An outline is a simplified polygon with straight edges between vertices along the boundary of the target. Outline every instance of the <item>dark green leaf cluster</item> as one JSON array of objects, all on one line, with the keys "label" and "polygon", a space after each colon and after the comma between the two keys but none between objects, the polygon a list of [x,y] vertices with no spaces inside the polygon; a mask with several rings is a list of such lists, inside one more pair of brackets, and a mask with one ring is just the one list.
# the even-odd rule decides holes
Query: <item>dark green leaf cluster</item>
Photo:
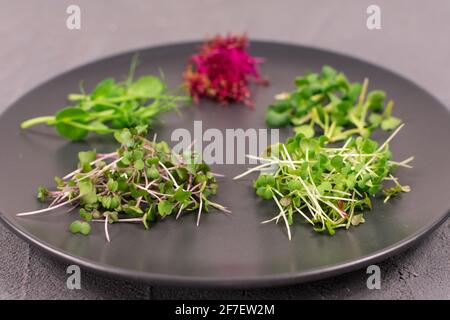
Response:
[{"label": "dark green leaf cluster", "polygon": [[386,95],[383,91],[377,90],[368,92],[368,80],[366,79],[363,84],[356,82],[351,84],[344,74],[328,66],[323,66],[321,73],[307,73],[303,76],[295,79],[296,89],[289,93],[283,93],[277,96],[277,101],[268,108],[266,116],[266,122],[271,127],[280,127],[292,124],[296,133],[301,133],[309,138],[321,134],[325,135],[330,142],[344,140],[355,134],[365,137],[369,137],[373,130],[380,127],[384,130],[391,130],[400,125],[401,120],[391,115],[393,104],[392,100],[385,106]]},{"label": "dark green leaf cluster", "polygon": [[[173,154],[166,143],[150,141],[138,134],[137,128],[131,130],[127,129],[115,132],[115,137],[121,146],[117,151],[110,154],[98,154],[94,151],[80,152],[78,169],[64,178],[56,178],[57,191],[50,192],[41,186],[38,190],[38,199],[46,201],[53,199],[55,203],[60,203],[69,199],[80,208],[80,218],[86,222],[102,220],[111,223],[121,221],[142,222],[146,228],[159,219],[175,214],[179,216],[182,212],[197,211],[199,215],[202,211],[208,212],[211,206],[225,211],[225,208],[209,199],[217,190],[217,180],[206,164],[198,161],[195,155],[187,152],[181,155]],[[78,222],[74,222],[70,227],[71,232],[89,233],[88,228]]]},{"label": "dark green leaf cluster", "polygon": [[[401,163],[392,161],[388,143],[380,145],[371,139],[362,137],[349,138],[342,147],[326,147],[327,138],[323,136],[316,138],[307,138],[302,134],[298,134],[294,137],[288,138],[285,143],[274,145],[267,152],[267,156],[259,159],[264,163],[261,168],[270,171],[260,175],[254,182],[254,187],[257,195],[266,200],[273,200],[281,212],[273,220],[285,219],[287,229],[292,224],[295,216],[301,216],[318,232],[326,232],[332,235],[337,228],[344,228],[364,222],[362,211],[366,209],[371,209],[371,198],[383,190],[386,196],[392,197],[400,192],[409,192],[409,187],[400,185],[397,179],[393,177],[393,170],[399,166],[406,166],[411,159]],[[384,181],[394,181],[397,186],[389,188],[383,188]]]},{"label": "dark green leaf cluster", "polygon": [[55,127],[57,132],[62,136],[70,140],[80,140],[85,138],[89,132],[100,134],[111,133],[119,129],[151,125],[160,113],[166,112],[176,107],[178,101],[188,101],[188,97],[170,94],[165,85],[157,76],[143,76],[134,81],[133,76],[135,66],[133,63],[129,77],[126,81],[118,82],[111,78],[106,79],[97,84],[90,94],[85,94],[83,89],[81,94],[70,94],[67,99],[73,104],[60,110],[53,116],[46,116],[29,119],[21,124],[21,128],[28,128],[37,124],[42,123]]}]

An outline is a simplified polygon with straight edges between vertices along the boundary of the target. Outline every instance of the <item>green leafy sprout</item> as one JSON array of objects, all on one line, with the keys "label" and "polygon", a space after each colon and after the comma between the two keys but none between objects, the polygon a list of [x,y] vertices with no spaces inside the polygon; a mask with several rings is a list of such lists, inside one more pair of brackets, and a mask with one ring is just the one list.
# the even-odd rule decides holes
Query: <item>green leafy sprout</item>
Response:
[{"label": "green leafy sprout", "polygon": [[194,152],[186,151],[182,154],[173,154],[165,142],[150,141],[143,137],[146,127],[138,127],[114,132],[114,136],[121,145],[115,152],[102,154],[92,151],[79,152],[79,168],[62,178],[55,177],[56,191],[50,191],[42,186],[38,188],[37,197],[42,202],[52,201],[47,208],[29,212],[19,213],[18,216],[26,216],[51,211],[64,206],[71,205],[72,209],[79,208],[80,219],[73,222],[68,229],[73,233],[90,234],[90,222],[104,222],[106,238],[109,242],[108,224],[121,222],[140,223],[147,229],[155,222],[171,215],[176,215],[177,220],[183,212],[197,211],[197,225],[199,225],[202,211],[208,212],[210,207],[229,213],[227,208],[210,200],[217,190],[216,174],[212,173],[207,165],[201,161]]},{"label": "green leafy sprout", "polygon": [[25,129],[43,123],[54,127],[61,136],[70,140],[82,140],[91,132],[99,134],[108,134],[124,128],[131,128],[141,125],[151,125],[159,114],[176,108],[179,101],[189,101],[190,97],[171,94],[160,78],[147,75],[133,80],[138,61],[137,56],[133,56],[128,78],[121,83],[111,78],[106,79],[97,84],[91,94],[86,94],[80,84],[80,94],[69,94],[68,99],[73,105],[61,109],[52,116],[43,116],[30,119],[21,123],[21,128]]},{"label": "green leafy sprout", "polygon": [[[395,169],[399,167],[411,168],[409,163],[413,160],[413,156],[401,162],[391,161],[391,153],[389,149],[389,143],[403,125],[396,129],[386,141],[381,145],[369,138],[361,137],[351,137],[346,140],[342,147],[327,147],[325,143],[329,138],[323,136],[316,138],[306,138],[301,132],[294,137],[288,138],[286,142],[270,146],[265,155],[259,157],[249,156],[263,163],[234,178],[238,179],[252,172],[260,171],[261,173],[254,183],[256,194],[263,199],[274,201],[280,212],[273,218],[262,223],[284,220],[289,238],[291,240],[291,232],[290,227],[293,223],[295,216],[300,216],[317,232],[333,235],[338,228],[348,228],[364,222],[363,210],[372,208],[371,198],[383,191],[385,198],[385,202],[399,193],[411,191],[409,186],[402,186],[394,175]],[[387,183],[394,183],[393,187],[383,187]]]},{"label": "green leafy sprout", "polygon": [[381,128],[386,131],[396,129],[402,122],[399,118],[392,116],[393,101],[391,100],[385,105],[386,96],[385,92],[378,90],[368,92],[369,80],[365,79],[363,83],[350,83],[342,72],[338,72],[330,66],[323,66],[321,73],[308,73],[295,79],[296,89],[289,93],[281,93],[276,96],[277,101],[267,109],[266,122],[270,127],[281,127],[289,125],[293,125],[296,133],[301,133],[308,138],[322,134],[327,137],[329,142],[345,140],[353,135],[369,137],[376,128]]}]

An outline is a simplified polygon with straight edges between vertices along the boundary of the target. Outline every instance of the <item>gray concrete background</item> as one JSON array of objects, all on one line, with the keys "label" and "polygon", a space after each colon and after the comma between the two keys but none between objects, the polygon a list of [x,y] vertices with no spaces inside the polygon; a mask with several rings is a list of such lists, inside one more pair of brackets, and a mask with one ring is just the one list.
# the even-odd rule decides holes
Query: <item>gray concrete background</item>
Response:
[{"label": "gray concrete background", "polygon": [[[0,112],[16,99],[34,86],[66,70],[103,56],[147,46],[202,38],[206,34],[246,31],[252,39],[283,41],[326,48],[356,56],[389,68],[415,81],[430,91],[446,105],[450,107],[450,45],[448,38],[450,31],[450,1],[436,0],[431,2],[398,0],[284,1],[215,0],[163,1],[62,0],[14,1],[0,0]],[[409,250],[380,264],[382,272],[382,290],[368,290],[365,285],[367,274],[362,270],[326,280],[289,287],[252,290],[202,290],[154,287],[145,284],[114,279],[82,270],[82,290],[67,290],[66,285],[65,263],[56,261],[45,253],[27,244],[0,224],[0,299],[63,299],[192,298],[244,299],[261,298],[286,299],[290,298],[347,299],[450,299],[450,222],[448,220],[431,235]],[[82,27],[80,31],[70,31],[65,27],[66,7],[70,4],[79,4],[82,12]],[[382,30],[370,31],[365,27],[366,7],[371,4],[380,5],[382,12]]]}]

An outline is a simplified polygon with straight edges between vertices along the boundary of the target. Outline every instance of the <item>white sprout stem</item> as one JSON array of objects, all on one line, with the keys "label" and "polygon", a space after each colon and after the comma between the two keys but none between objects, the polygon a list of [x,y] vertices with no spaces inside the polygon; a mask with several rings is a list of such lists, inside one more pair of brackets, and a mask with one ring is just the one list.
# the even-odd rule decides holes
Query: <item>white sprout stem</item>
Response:
[{"label": "white sprout stem", "polygon": [[104,227],[105,231],[105,235],[108,242],[110,242],[110,239],[108,229],[108,215],[106,215],[105,220]]},{"label": "white sprout stem", "polygon": [[415,159],[414,158],[413,156],[410,157],[400,162],[393,161],[389,161],[387,162],[391,165],[394,165],[407,168],[412,168],[412,166],[408,164]]},{"label": "white sprout stem", "polygon": [[[148,183],[149,185],[147,174],[144,174],[145,187],[146,186],[147,188]],[[154,179],[152,182],[155,181]]]},{"label": "white sprout stem", "polygon": [[52,207],[48,207],[43,209],[32,211],[19,213],[15,215],[17,216],[27,216],[42,213],[54,210],[55,209],[62,207],[75,201],[79,199],[81,197],[80,195],[76,197],[72,199],[71,199],[59,204]]},{"label": "white sprout stem", "polygon": [[209,205],[210,205],[215,208],[227,213],[233,213],[225,207],[217,203],[210,201],[209,200]]},{"label": "white sprout stem", "polygon": [[272,191],[276,193],[282,198],[285,196],[278,190],[274,188],[271,188]]},{"label": "white sprout stem", "polygon": [[116,221],[113,222],[142,222],[143,219],[141,218],[128,218],[123,219],[119,219]]},{"label": "white sprout stem", "polygon": [[343,210],[341,210],[331,203],[331,202],[323,200],[323,199],[318,198],[319,200],[320,201],[324,203],[336,211],[342,218],[346,218],[347,216],[346,214],[341,211]]},{"label": "white sprout stem", "polygon": [[[114,223],[118,223],[123,222],[121,223],[136,222],[141,222],[144,220],[141,218],[125,218],[123,219],[118,219],[114,221]],[[104,223],[105,221],[105,219],[93,219],[90,221],[95,222],[99,222]]]},{"label": "white sprout stem", "polygon": [[163,168],[169,176],[173,182],[176,188],[180,187],[179,186],[178,184],[170,172],[164,164],[160,161],[159,162],[159,163]]},{"label": "white sprout stem", "polygon": [[48,207],[52,207],[59,202],[68,197],[69,193],[70,192],[67,192],[63,195],[61,195],[57,197],[52,201]]},{"label": "white sprout stem", "polygon": [[225,177],[225,175],[217,173],[211,172],[212,175],[216,177]]},{"label": "white sprout stem", "polygon": [[178,212],[175,219],[178,220],[182,212],[183,206],[183,204],[181,204]]},{"label": "white sprout stem", "polygon": [[[320,218],[322,223],[324,223],[326,219],[327,220],[332,222],[333,221],[325,212],[322,207],[319,203],[319,201],[324,201],[320,199],[318,195],[319,195],[318,191],[316,189],[316,193],[312,193],[312,191],[307,192],[307,194],[311,202],[311,204],[307,207],[311,210],[312,208]],[[309,203],[304,199],[302,198],[305,203]]]},{"label": "white sprout stem", "polygon": [[377,150],[375,153],[377,153],[381,151],[398,133],[404,126],[406,124],[401,124],[386,140]]},{"label": "white sprout stem", "polygon": [[317,200],[317,197],[313,195],[311,191],[301,177],[300,176],[298,177],[300,181],[305,189],[311,201],[316,207],[316,208],[320,214],[321,217],[323,213],[326,216]]},{"label": "white sprout stem", "polygon": [[191,191],[191,192],[198,188],[203,184],[201,183],[196,184],[198,185],[192,186],[192,187],[187,189],[186,191]]},{"label": "white sprout stem", "polygon": [[296,211],[298,211],[310,224],[314,225],[314,223],[307,217],[305,213],[302,213],[304,212],[299,209],[300,208],[295,207]]},{"label": "white sprout stem", "polygon": [[[283,143],[283,148],[285,152],[286,156],[288,160],[288,163],[291,165],[292,169],[296,170],[295,169],[295,167],[294,163],[293,163],[288,151],[284,144]],[[308,162],[308,159],[307,160]]]},{"label": "white sprout stem", "polygon": [[284,161],[274,157],[270,158],[258,157],[259,156],[250,155],[246,155],[246,157],[250,159],[262,161],[276,163],[288,163],[301,164],[305,162],[304,160],[286,161]]},{"label": "white sprout stem", "polygon": [[162,196],[166,196],[166,194],[159,193],[155,191],[153,191],[148,188],[143,187],[139,185],[136,185],[136,187],[140,189],[145,191],[159,200],[161,200],[161,199],[158,195]]},{"label": "white sprout stem", "polygon": [[158,180],[154,180],[152,181],[147,184],[146,183],[145,189],[150,189],[148,188]]},{"label": "white sprout stem", "polygon": [[278,200],[275,195],[272,195],[276,203],[279,208],[286,226],[286,227],[288,233],[288,237],[290,241],[291,239],[291,233],[289,224],[285,213],[284,210]]},{"label": "white sprout stem", "polygon": [[[90,161],[90,165],[93,165],[101,161],[112,157],[118,153],[114,152],[111,152],[113,153],[106,154],[99,158],[91,162]],[[61,179],[66,180],[70,178],[81,171],[81,168],[78,169],[68,174]]]},{"label": "white sprout stem", "polygon": [[276,222],[274,223],[278,224],[280,219],[282,216],[282,215],[280,212],[276,219]]},{"label": "white sprout stem", "polygon": [[320,217],[321,221],[323,222],[324,220],[322,215],[320,211],[317,210],[317,208],[313,207],[313,205],[308,202],[304,197],[300,196],[300,197],[302,200],[306,205],[309,210],[313,216],[315,218]]},{"label": "white sprout stem", "polygon": [[265,167],[271,166],[273,163],[274,162],[270,162],[268,163],[262,164],[252,168],[243,173],[239,175],[234,177],[233,180],[237,180],[251,173],[252,172],[257,171]]},{"label": "white sprout stem", "polygon": [[333,189],[331,189],[329,190],[335,193],[339,193],[344,195],[351,196],[351,194],[347,192],[339,190]]},{"label": "white sprout stem", "polygon": [[[376,151],[375,154],[381,151],[398,133],[404,126],[404,124],[401,124],[386,140]],[[364,166],[356,175],[357,178],[376,158],[376,156],[373,156]]]},{"label": "white sprout stem", "polygon": [[121,160],[122,160],[122,157],[112,162],[104,167],[100,170],[95,170],[84,176],[79,179],[80,181],[84,179],[89,177],[94,176],[102,172],[106,171],[106,169],[108,169],[113,166]]},{"label": "white sprout stem", "polygon": [[[310,180],[312,185],[314,189],[313,189],[318,196],[320,196],[320,194],[319,190],[318,190],[311,173],[310,166],[308,166],[307,169]],[[306,158],[307,162],[309,162],[308,153],[309,153],[309,149],[307,147],[306,152]]]},{"label": "white sprout stem", "polygon": [[199,226],[201,215],[202,207],[203,205],[202,196],[200,196],[200,201],[198,214],[197,221],[197,227]]},{"label": "white sprout stem", "polygon": [[366,170],[368,172],[373,176],[378,177],[378,175],[369,167],[367,167]]},{"label": "white sprout stem", "polygon": [[[346,225],[346,229],[348,229],[350,226],[354,213],[355,206],[351,206],[349,215],[348,220]],[[355,197],[355,192],[353,192],[352,197],[353,200]]]},{"label": "white sprout stem", "polygon": [[278,215],[270,219],[262,221],[261,224],[266,224],[271,222],[275,220],[278,220],[280,218],[281,214],[280,212]]},{"label": "white sprout stem", "polygon": [[385,177],[384,180],[389,181],[398,181],[398,178],[394,177],[393,178],[391,174],[389,177]]},{"label": "white sprout stem", "polygon": [[77,208],[78,208],[78,205],[75,205],[73,206],[67,210],[67,213],[71,212]]},{"label": "white sprout stem", "polygon": [[382,154],[380,153],[364,154],[346,153],[348,154],[339,154],[342,156],[346,158],[347,157],[371,157]]},{"label": "white sprout stem", "polygon": [[340,200],[344,201],[353,202],[357,200],[351,200],[353,199],[339,197],[331,196],[325,196],[323,195],[319,197],[329,199]]}]

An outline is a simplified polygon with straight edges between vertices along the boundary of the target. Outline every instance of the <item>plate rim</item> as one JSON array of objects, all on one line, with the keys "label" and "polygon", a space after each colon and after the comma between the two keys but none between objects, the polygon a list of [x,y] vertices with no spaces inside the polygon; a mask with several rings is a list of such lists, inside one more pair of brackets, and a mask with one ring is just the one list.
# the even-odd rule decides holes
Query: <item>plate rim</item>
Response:
[{"label": "plate rim", "polygon": [[245,276],[241,278],[231,277],[208,277],[182,276],[153,273],[135,270],[133,271],[125,268],[112,266],[76,256],[71,254],[37,238],[13,224],[0,212],[0,219],[6,227],[28,243],[36,246],[52,256],[60,260],[81,266],[93,271],[128,280],[141,281],[154,285],[160,285],[174,287],[240,289],[274,287],[297,284],[328,278],[357,270],[369,265],[386,259],[404,251],[439,227],[450,215],[450,210],[447,210],[446,214],[432,223],[423,227],[417,232],[390,246],[355,260],[348,260],[339,264],[329,265],[319,268],[314,268],[298,272],[291,272],[252,277]]},{"label": "plate rim", "polygon": [[[450,208],[437,219],[424,226],[411,235],[389,246],[357,259],[352,259],[336,264],[294,272],[290,272],[251,277],[247,276],[241,277],[212,277],[184,276],[154,273],[113,266],[77,256],[41,240],[25,230],[6,216],[0,207],[0,220],[10,230],[28,243],[36,246],[52,256],[60,260],[79,265],[93,271],[124,279],[130,279],[136,281],[142,281],[156,285],[188,287],[195,288],[252,288],[271,287],[296,284],[327,278],[362,268],[368,265],[388,258],[407,249],[416,242],[432,232],[450,216]],[[98,62],[149,50],[177,46],[193,46],[201,44],[202,40],[188,40],[186,41],[178,41],[140,47],[98,57],[76,66],[67,69],[37,84],[14,100],[0,114],[0,118],[11,109],[17,102],[46,84],[55,80],[71,72]],[[250,40],[250,44],[275,45],[311,50],[336,55],[363,63],[377,68],[413,85],[438,103],[440,107],[450,113],[449,109],[441,100],[417,83],[397,72],[378,64],[353,55],[321,47],[313,46],[282,41],[262,40]]]}]

